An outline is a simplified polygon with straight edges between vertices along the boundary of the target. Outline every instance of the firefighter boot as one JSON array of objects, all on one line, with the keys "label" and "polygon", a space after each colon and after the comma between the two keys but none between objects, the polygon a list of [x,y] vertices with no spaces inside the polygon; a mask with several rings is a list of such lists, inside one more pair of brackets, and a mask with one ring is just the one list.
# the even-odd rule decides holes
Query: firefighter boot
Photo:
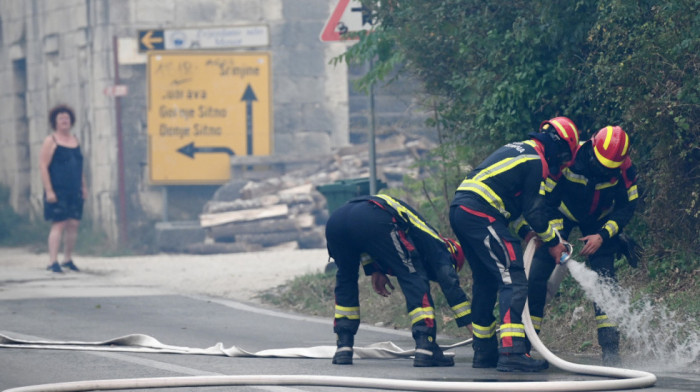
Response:
[{"label": "firefighter boot", "polygon": [[602,356],[602,360],[603,366],[612,367],[620,367],[622,363],[621,359],[618,352],[608,351],[603,351]]},{"label": "firefighter boot", "polygon": [[613,367],[617,367],[621,366],[621,359],[619,353],[619,331],[613,327],[606,327],[598,329],[598,339],[602,349],[602,360],[603,366]]},{"label": "firefighter boot", "polygon": [[337,348],[332,360],[332,364],[341,365],[352,365],[353,361],[353,355],[354,335],[347,333],[339,333],[337,336]]},{"label": "firefighter boot", "polygon": [[474,350],[474,354],[472,366],[474,368],[496,368],[499,356],[498,351],[498,343],[495,336],[490,339],[476,339],[472,346]]},{"label": "firefighter boot", "polygon": [[[525,342],[526,350],[526,354],[529,355],[532,349],[532,345],[529,339],[529,338],[526,337]],[[549,364],[548,361],[544,360],[544,366],[543,370],[545,370],[549,368]],[[539,331],[537,333],[539,336]]]},{"label": "firefighter boot", "polygon": [[525,353],[515,354],[516,353],[506,354],[501,353],[499,356],[497,366],[497,370],[503,372],[514,372],[518,371],[525,372],[537,372],[548,368],[548,363],[544,360],[539,360],[532,358],[529,354]]},{"label": "firefighter boot", "polygon": [[493,368],[497,366],[499,356],[497,351],[493,352],[487,352],[475,351],[474,354],[472,366],[474,368]]},{"label": "firefighter boot", "polygon": [[431,336],[421,334],[416,337],[416,347],[413,367],[447,367],[454,366],[454,358],[445,356],[442,350],[435,341],[435,338]]}]

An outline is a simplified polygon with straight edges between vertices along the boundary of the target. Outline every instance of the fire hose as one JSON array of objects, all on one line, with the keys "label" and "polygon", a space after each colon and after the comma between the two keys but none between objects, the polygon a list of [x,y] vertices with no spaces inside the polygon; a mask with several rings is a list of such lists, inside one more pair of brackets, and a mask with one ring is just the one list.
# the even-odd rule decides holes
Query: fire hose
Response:
[{"label": "fire hose", "polygon": [[[36,385],[9,389],[4,392],[43,392],[104,390],[175,387],[231,386],[273,385],[318,386],[417,391],[583,391],[618,390],[649,387],[655,384],[656,376],[651,373],[630,369],[578,364],[566,361],[556,356],[545,347],[534,330],[526,303],[523,314],[523,320],[527,336],[538,353],[552,365],[562,370],[579,374],[615,378],[604,380],[567,381],[521,382],[470,382],[403,380],[397,379],[314,375],[236,375],[169,377],[93,380]],[[530,265],[536,248],[535,241],[531,240],[527,245],[524,255],[525,271],[529,272]]]}]

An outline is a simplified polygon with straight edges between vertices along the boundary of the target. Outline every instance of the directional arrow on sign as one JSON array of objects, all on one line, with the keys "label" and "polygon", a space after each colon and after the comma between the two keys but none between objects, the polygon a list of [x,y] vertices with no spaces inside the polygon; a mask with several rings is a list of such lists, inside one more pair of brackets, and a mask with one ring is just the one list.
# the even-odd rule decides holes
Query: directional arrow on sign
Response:
[{"label": "directional arrow on sign", "polygon": [[235,155],[234,151],[227,147],[196,147],[193,141],[192,142],[178,149],[177,151],[193,159],[196,153],[225,153],[231,156]]},{"label": "directional arrow on sign", "polygon": [[247,146],[247,155],[253,155],[253,111],[252,102],[258,100],[253,90],[249,83],[240,101],[246,101],[246,124]]},{"label": "directional arrow on sign", "polygon": [[[145,50],[164,49],[164,34],[163,30],[148,30],[140,37],[139,42],[140,43],[139,48],[141,51]],[[143,32],[139,32],[140,36]]]}]

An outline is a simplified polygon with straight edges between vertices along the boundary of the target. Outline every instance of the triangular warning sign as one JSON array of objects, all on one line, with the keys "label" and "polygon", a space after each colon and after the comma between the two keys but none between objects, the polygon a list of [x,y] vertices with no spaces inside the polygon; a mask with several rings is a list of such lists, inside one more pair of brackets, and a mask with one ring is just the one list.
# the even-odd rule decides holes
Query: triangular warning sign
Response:
[{"label": "triangular warning sign", "polygon": [[362,4],[360,0],[340,0],[324,27],[320,36],[321,41],[326,42],[339,41],[353,39],[357,39],[357,37],[347,37],[348,33],[371,30],[373,26],[373,22],[370,10]]}]

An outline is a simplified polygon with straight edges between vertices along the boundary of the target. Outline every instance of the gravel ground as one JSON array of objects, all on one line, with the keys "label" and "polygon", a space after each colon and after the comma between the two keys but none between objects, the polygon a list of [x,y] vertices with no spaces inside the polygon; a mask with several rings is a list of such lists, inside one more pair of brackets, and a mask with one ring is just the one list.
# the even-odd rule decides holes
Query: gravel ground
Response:
[{"label": "gravel ground", "polygon": [[89,295],[110,295],[115,287],[130,288],[135,292],[146,290],[173,293],[203,295],[257,303],[255,296],[260,292],[280,285],[296,276],[323,271],[328,260],[327,251],[323,249],[297,250],[272,250],[263,252],[208,255],[163,254],[144,256],[116,257],[99,257],[75,255],[73,259],[82,272],[51,273],[45,270],[48,263],[48,254],[37,254],[22,248],[0,248],[0,299],[26,298],[45,292],[48,296],[51,290],[57,288],[80,290],[81,295],[88,295],[86,290],[90,289]]}]

